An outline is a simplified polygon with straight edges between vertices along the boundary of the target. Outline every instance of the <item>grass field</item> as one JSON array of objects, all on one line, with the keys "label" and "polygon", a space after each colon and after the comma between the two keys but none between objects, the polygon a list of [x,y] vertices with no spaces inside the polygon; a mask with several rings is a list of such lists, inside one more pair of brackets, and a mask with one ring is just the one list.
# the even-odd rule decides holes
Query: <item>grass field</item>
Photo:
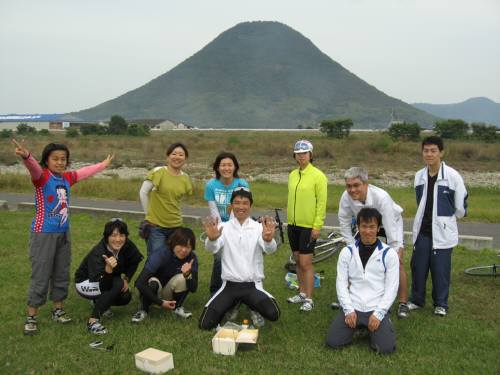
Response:
[{"label": "grass field", "polygon": [[[132,374],[141,372],[135,369],[133,354],[151,346],[174,354],[175,373],[200,374],[226,374],[230,373],[255,374],[356,374],[361,373],[402,374],[432,373],[447,374],[498,374],[500,370],[498,358],[498,340],[500,333],[498,290],[500,279],[473,278],[464,274],[462,270],[468,266],[498,262],[496,252],[487,250],[476,252],[457,247],[454,252],[449,316],[445,318],[434,317],[430,306],[412,314],[410,319],[402,321],[394,319],[398,343],[397,352],[391,356],[378,356],[369,350],[367,339],[359,338],[354,345],[341,351],[332,351],[324,347],[325,332],[336,313],[328,307],[334,297],[336,257],[318,265],[316,270],[324,270],[325,276],[321,287],[315,291],[316,310],[309,314],[299,313],[298,307],[285,304],[285,298],[293,293],[284,286],[284,264],[290,252],[286,245],[265,259],[266,275],[265,286],[276,298],[283,314],[277,323],[269,323],[261,330],[258,345],[252,350],[238,352],[235,357],[216,356],[211,350],[211,339],[214,333],[201,331],[197,327],[197,320],[208,297],[208,282],[211,270],[211,257],[199,243],[197,251],[200,258],[200,283],[198,292],[188,296],[185,306],[194,312],[194,319],[183,321],[170,314],[154,309],[144,324],[133,327],[129,320],[137,307],[137,292],[129,306],[114,308],[115,316],[104,321],[110,333],[102,338],[106,345],[115,344],[115,350],[109,353],[92,350],[87,345],[97,338],[86,332],[85,323],[90,310],[89,302],[79,297],[72,288],[65,307],[75,321],[67,326],[58,326],[50,320],[50,305],[43,306],[39,318],[40,333],[33,337],[24,337],[22,331],[30,270],[27,248],[32,214],[24,212],[0,212],[0,231],[2,235],[0,277],[2,303],[0,333],[4,344],[0,356],[0,374]],[[72,276],[83,257],[100,238],[104,219],[87,215],[73,215],[72,220],[72,239],[73,247]],[[145,244],[137,236],[136,223],[131,221],[131,237],[145,254]],[[410,252],[406,256],[408,270]],[[247,314],[241,312],[241,319]]]}]

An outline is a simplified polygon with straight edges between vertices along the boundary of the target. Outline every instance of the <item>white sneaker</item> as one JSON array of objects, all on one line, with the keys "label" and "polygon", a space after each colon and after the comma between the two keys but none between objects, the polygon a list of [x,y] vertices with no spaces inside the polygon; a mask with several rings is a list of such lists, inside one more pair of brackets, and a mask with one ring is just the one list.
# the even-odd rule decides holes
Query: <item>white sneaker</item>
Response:
[{"label": "white sneaker", "polygon": [[173,313],[182,318],[186,319],[191,317],[192,315],[192,313],[188,311],[185,310],[183,306],[180,306],[173,310]]},{"label": "white sneaker", "polygon": [[447,315],[447,312],[445,308],[438,306],[436,307],[435,308],[434,313],[435,315],[443,317]]},{"label": "white sneaker", "polygon": [[410,311],[416,310],[421,308],[421,306],[415,304],[409,301],[406,304],[406,305]]},{"label": "white sneaker", "polygon": [[287,302],[290,303],[295,304],[304,303],[305,299],[306,301],[306,296],[304,293],[300,293],[292,297],[287,298]]},{"label": "white sneaker", "polygon": [[256,311],[251,310],[250,312],[250,316],[254,327],[259,328],[263,327],[265,324],[265,320],[261,314]]},{"label": "white sneaker", "polygon": [[313,310],[314,306],[313,300],[311,299],[306,298],[302,305],[301,304],[300,311],[304,311],[308,312]]},{"label": "white sneaker", "polygon": [[139,310],[133,315],[132,320],[131,318],[132,323],[139,323],[143,321],[147,316],[147,312],[143,310]]}]

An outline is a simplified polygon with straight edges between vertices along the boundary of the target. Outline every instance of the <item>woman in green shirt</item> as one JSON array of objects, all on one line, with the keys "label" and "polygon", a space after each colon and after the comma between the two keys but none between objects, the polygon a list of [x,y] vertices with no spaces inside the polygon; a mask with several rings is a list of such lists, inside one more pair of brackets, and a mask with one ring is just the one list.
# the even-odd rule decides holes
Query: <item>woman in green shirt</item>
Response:
[{"label": "woman in green shirt", "polygon": [[184,196],[192,194],[193,188],[190,178],[182,169],[188,157],[188,151],[185,145],[181,143],[174,143],[168,147],[166,152],[167,160],[167,165],[155,168],[149,172],[140,189],[140,198],[141,204],[145,213],[145,220],[149,228],[149,233],[147,239],[147,252],[148,256],[157,251],[166,248],[166,242],[171,233],[176,229],[182,226],[182,218],[180,204],[181,200]]}]

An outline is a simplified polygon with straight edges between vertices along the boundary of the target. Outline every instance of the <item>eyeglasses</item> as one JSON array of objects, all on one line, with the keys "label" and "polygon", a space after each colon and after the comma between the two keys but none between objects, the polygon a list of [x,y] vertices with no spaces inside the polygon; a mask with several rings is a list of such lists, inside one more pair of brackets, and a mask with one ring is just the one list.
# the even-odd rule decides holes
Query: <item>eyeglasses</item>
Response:
[{"label": "eyeglasses", "polygon": [[123,219],[121,218],[113,218],[109,219],[109,222],[117,222],[115,221],[123,222]]},{"label": "eyeglasses", "polygon": [[251,192],[250,189],[242,186],[236,188],[233,190],[233,194],[235,192],[244,191],[249,193]]}]

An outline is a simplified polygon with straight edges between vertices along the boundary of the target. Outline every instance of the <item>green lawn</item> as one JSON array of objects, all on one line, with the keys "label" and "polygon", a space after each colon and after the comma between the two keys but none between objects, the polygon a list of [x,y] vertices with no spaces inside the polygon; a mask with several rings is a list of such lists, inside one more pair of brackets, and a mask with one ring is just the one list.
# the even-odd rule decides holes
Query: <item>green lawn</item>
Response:
[{"label": "green lawn", "polygon": [[[185,306],[194,312],[194,319],[184,321],[155,308],[143,325],[133,326],[129,321],[137,306],[137,293],[129,306],[114,309],[115,317],[103,320],[110,333],[101,338],[106,345],[115,344],[115,351],[108,353],[89,349],[88,344],[97,338],[86,332],[85,323],[90,310],[89,303],[78,296],[72,287],[65,307],[75,321],[67,326],[58,326],[50,320],[50,305],[42,307],[39,319],[40,333],[33,337],[25,337],[22,332],[30,267],[27,253],[29,230],[32,214],[23,212],[0,212],[0,231],[3,240],[0,249],[0,280],[2,301],[0,333],[4,344],[0,356],[0,374],[123,374],[140,373],[135,368],[133,354],[152,346],[173,353],[176,373],[203,374],[245,373],[252,374],[306,374],[395,373],[498,374],[500,370],[498,356],[500,331],[498,293],[500,279],[473,278],[464,274],[462,269],[472,265],[498,262],[499,258],[493,250],[474,252],[460,247],[454,250],[450,313],[446,318],[434,317],[430,306],[412,314],[410,319],[402,321],[394,319],[398,342],[397,352],[391,356],[378,356],[369,349],[367,339],[360,338],[355,345],[341,351],[332,351],[324,347],[325,332],[336,313],[328,307],[334,295],[336,257],[318,265],[316,270],[325,270],[325,279],[315,295],[316,309],[311,313],[299,313],[297,306],[286,305],[285,298],[292,293],[284,285],[284,264],[289,252],[288,246],[284,246],[276,253],[266,258],[266,287],[278,300],[282,314],[279,322],[269,323],[261,330],[258,344],[253,350],[239,351],[233,358],[212,354],[211,341],[214,332],[200,331],[197,327],[197,320],[208,297],[208,283],[211,267],[211,258],[200,243],[197,251],[200,258],[200,285],[197,293],[188,297]],[[74,215],[72,219],[73,273],[83,257],[99,239],[105,219],[86,215]],[[131,221],[131,237],[145,253],[144,243],[137,236],[137,223]],[[407,252],[407,264],[408,268],[410,252]],[[241,320],[247,314],[240,313]]]}]

